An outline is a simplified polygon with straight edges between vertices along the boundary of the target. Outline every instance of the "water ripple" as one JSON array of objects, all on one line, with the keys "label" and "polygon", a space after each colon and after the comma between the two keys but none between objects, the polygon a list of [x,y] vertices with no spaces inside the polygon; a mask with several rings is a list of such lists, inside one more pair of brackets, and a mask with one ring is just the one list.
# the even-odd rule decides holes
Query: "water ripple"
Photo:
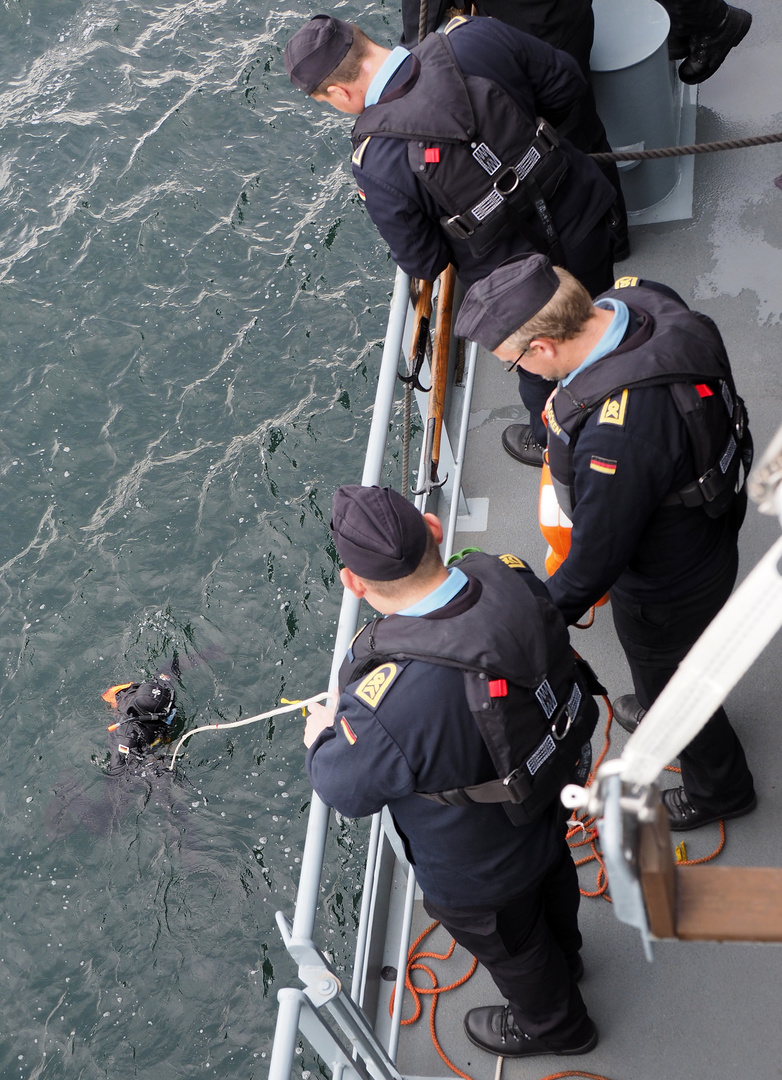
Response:
[{"label": "water ripple", "polygon": [[[0,60],[0,488],[6,512],[0,520],[0,751],[6,764],[0,796],[5,841],[0,873],[5,902],[0,976],[7,990],[0,1072],[5,1076],[181,1076],[214,1069],[216,1075],[260,1075],[271,1037],[275,988],[291,969],[275,931],[273,911],[293,903],[309,790],[302,764],[300,718],[192,740],[179,775],[137,789],[111,786],[102,773],[110,711],[99,696],[106,687],[181,661],[178,698],[183,724],[234,719],[323,688],[339,600],[336,554],[327,529],[331,494],[339,482],[358,479],[390,284],[389,263],[354,192],[346,123],[292,91],[282,65],[283,44],[310,9],[301,3],[263,10],[249,0],[63,0],[0,4],[4,48]],[[361,828],[340,822],[341,858],[330,861],[323,934],[340,964],[352,929],[361,852]]]}]

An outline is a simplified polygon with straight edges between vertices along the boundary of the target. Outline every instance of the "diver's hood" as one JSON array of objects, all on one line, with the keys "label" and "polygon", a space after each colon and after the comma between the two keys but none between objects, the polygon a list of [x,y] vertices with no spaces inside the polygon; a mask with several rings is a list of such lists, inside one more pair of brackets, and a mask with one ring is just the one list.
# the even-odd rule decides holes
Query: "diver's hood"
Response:
[{"label": "diver's hood", "polygon": [[120,717],[119,724],[130,718],[145,721],[170,724],[174,714],[175,693],[172,686],[165,676],[156,675],[153,679],[142,683],[134,683],[116,693],[116,706]]}]

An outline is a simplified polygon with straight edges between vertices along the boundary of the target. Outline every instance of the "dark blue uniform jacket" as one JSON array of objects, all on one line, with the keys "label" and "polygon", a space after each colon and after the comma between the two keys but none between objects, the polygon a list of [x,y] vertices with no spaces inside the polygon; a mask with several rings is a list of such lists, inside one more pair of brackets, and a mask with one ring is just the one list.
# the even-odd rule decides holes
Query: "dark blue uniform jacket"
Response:
[{"label": "dark blue uniform jacket", "polygon": [[[355,696],[358,683],[351,684],[341,696],[335,716],[335,726],[322,733],[307,753],[306,765],[313,788],[326,803],[348,817],[368,816],[388,805],[426,898],[439,905],[458,908],[505,902],[536,882],[560,853],[563,833],[562,810],[556,803],[532,824],[514,827],[500,804],[464,807],[442,806],[413,793],[417,790],[435,792],[494,779],[498,776],[466,702],[461,671],[420,661],[397,662],[398,674],[387,686],[373,708]],[[434,617],[458,610],[459,596]],[[544,587],[529,573],[536,590]]]},{"label": "dark blue uniform jacket", "polygon": [[[696,478],[687,429],[666,386],[629,388],[623,409],[593,411],[578,435],[573,461],[575,497],[570,554],[547,584],[550,595],[569,623],[575,621],[610,588],[633,602],[662,603],[698,589],[720,573],[735,554],[737,529],[732,512],[712,520],[699,507],[662,506],[663,499]],[[633,348],[633,336],[641,331],[641,319],[633,315],[634,287],[622,288],[618,296],[631,307],[631,319],[625,339],[617,351]],[[664,286],[644,281],[642,285],[675,296]],[[569,385],[570,393],[578,397],[578,376]],[[643,348],[655,350],[654,330]],[[682,300],[683,313],[689,312]]]},{"label": "dark blue uniform jacket", "polygon": [[[410,170],[405,140],[373,135],[353,171],[372,220],[388,244],[395,262],[409,275],[431,281],[452,261],[466,286],[483,277],[509,256],[536,249],[521,233],[511,233],[480,260],[462,244],[451,245],[438,224],[444,212]],[[533,121],[539,115],[557,125],[583,97],[587,87],[574,59],[539,40],[495,20],[474,17],[452,31],[449,39],[462,72],[489,79],[506,91]],[[552,210],[555,226],[565,250],[582,242],[604,217],[615,199],[615,190],[592,161],[562,139],[562,147],[571,165]],[[413,61],[408,58],[391,78],[380,100],[384,101],[408,79]]]}]

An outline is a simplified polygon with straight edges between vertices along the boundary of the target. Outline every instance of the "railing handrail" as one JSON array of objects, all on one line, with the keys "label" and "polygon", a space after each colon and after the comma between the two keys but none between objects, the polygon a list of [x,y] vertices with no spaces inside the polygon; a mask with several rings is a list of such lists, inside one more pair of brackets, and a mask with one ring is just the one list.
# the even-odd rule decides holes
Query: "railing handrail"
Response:
[{"label": "railing handrail", "polygon": [[[361,484],[380,483],[394,401],[398,369],[410,306],[410,277],[397,269],[394,285]],[[328,831],[329,809],[313,791],[308,818],[296,904],[288,941],[304,947],[304,954],[314,947],[313,938]],[[372,914],[372,888],[381,846],[379,842],[380,824],[378,813],[373,821],[372,831],[375,841],[370,847],[359,921],[351,997],[339,1007],[358,1005],[363,993]],[[270,1065],[270,1080],[287,1080],[295,1044],[302,1022],[299,998],[289,1000],[290,992],[281,990],[278,994],[280,1005]],[[461,415],[454,481],[446,533],[446,559],[451,554],[459,507],[459,493],[478,347],[471,344],[468,362],[469,369]],[[333,654],[329,686],[336,686],[338,671],[357,626],[360,601],[345,589],[342,598]],[[409,873],[402,936],[409,937],[415,884],[412,869]],[[394,1058],[398,1039],[402,996],[400,987],[389,1043],[390,1059]],[[381,1077],[389,1075],[382,1063],[384,1052],[380,1050],[379,1068]],[[400,966],[403,946],[406,952],[407,942],[400,942]]]},{"label": "railing handrail", "polygon": [[[398,269],[395,278],[385,342],[383,351],[362,479],[364,485],[376,483],[380,480],[387,440],[402,341],[409,302],[410,277]],[[313,791],[301,866],[301,872],[293,923],[293,937],[311,939],[313,935],[328,825],[329,810]],[[335,686],[338,671],[358,623],[359,600],[345,589],[342,599],[331,667],[329,687]]]}]

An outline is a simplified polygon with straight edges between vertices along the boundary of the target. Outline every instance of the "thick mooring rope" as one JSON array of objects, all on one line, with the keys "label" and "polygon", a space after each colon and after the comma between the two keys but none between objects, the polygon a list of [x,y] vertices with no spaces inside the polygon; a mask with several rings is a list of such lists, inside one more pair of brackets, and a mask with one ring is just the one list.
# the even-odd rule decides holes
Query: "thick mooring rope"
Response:
[{"label": "thick mooring rope", "polygon": [[692,155],[778,143],[782,142],[782,132],[767,135],[678,146],[648,149],[639,151],[626,151],[595,153],[588,155],[597,163],[624,162]]}]

